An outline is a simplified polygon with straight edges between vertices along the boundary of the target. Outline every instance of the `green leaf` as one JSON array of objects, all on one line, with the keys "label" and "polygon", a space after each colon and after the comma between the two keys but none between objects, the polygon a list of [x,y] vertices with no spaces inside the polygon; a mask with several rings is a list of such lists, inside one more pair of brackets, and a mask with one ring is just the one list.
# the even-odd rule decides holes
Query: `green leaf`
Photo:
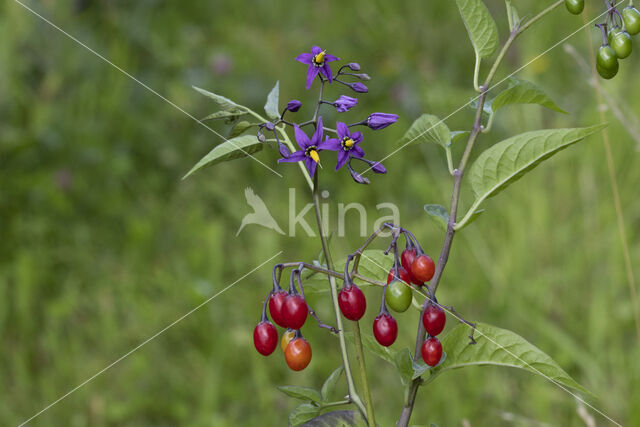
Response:
[{"label": "green leaf", "polygon": [[195,90],[208,97],[214,100],[219,107],[226,111],[232,111],[236,109],[246,110],[246,108],[236,103],[225,97],[194,86],[192,86]]},{"label": "green leaf", "polygon": [[201,121],[209,120],[214,119],[232,119],[248,114],[244,111],[236,110],[230,111],[226,111],[222,110],[217,112],[216,112],[209,115],[202,119]]},{"label": "green leaf", "polygon": [[[361,336],[363,347],[375,355],[388,362],[395,365],[395,356],[396,352],[387,347],[381,346],[375,339],[372,335],[362,334]],[[345,333],[345,338],[353,344],[354,338],[352,332]]]},{"label": "green leaf", "polygon": [[279,81],[277,81],[275,85],[268,95],[266,103],[264,107],[266,113],[268,117],[272,119],[276,119],[280,117],[279,106],[278,108],[279,96]]},{"label": "green leaf", "polygon": [[183,178],[183,180],[198,170],[206,166],[211,166],[223,162],[245,157],[259,151],[263,148],[264,144],[258,141],[256,135],[245,135],[230,139],[220,144],[213,149],[196,164]]},{"label": "green leaf", "polygon": [[294,398],[302,400],[320,403],[324,400],[322,399],[321,393],[314,389],[309,387],[297,386],[278,386],[277,389],[287,395]]},{"label": "green leaf", "polygon": [[308,403],[303,403],[295,408],[289,415],[289,426],[296,427],[301,425],[317,416],[320,412],[320,408],[318,406]]},{"label": "green leaf", "polygon": [[428,204],[424,206],[425,210],[440,228],[446,231],[450,217],[450,216],[447,210],[444,206],[437,204]]},{"label": "green leaf", "polygon": [[343,372],[343,366],[340,366],[326,379],[321,389],[321,395],[323,402],[328,402],[335,389],[337,383],[341,376]]},{"label": "green leaf", "polygon": [[442,346],[447,352],[447,358],[440,366],[438,372],[469,366],[480,365],[491,365],[513,367],[523,369],[550,379],[564,386],[588,393],[588,392],[567,374],[552,358],[517,334],[511,331],[485,324],[478,324],[475,336],[478,344],[470,345],[468,336],[471,328],[465,324],[459,324],[442,341]]},{"label": "green leaf", "polygon": [[451,137],[451,143],[449,144],[454,144],[460,141],[465,139],[469,137],[470,132],[468,131],[452,131],[451,133],[450,131]]},{"label": "green leaf", "polygon": [[412,144],[416,144],[424,142],[436,143],[446,148],[446,147],[451,141],[451,134],[449,129],[444,122],[434,115],[424,114],[417,119],[416,119],[400,141],[401,145]]},{"label": "green leaf", "polygon": [[413,359],[409,348],[406,347],[401,350],[396,352],[394,359],[394,364],[400,376],[402,384],[406,386],[412,381],[414,373],[413,364]]},{"label": "green leaf", "polygon": [[475,51],[480,58],[487,58],[494,54],[498,46],[498,31],[497,26],[485,4],[480,0],[456,0],[461,15]]},{"label": "green leaf", "polygon": [[482,153],[470,168],[468,176],[476,199],[474,207],[487,198],[494,196],[543,161],[565,148],[603,129],[606,125],[602,124],[584,128],[541,130],[524,133],[505,140],[493,146]]},{"label": "green leaf", "polygon": [[305,424],[305,427],[366,427],[367,424],[359,412],[352,410],[338,410],[336,411],[331,411],[312,419]]},{"label": "green leaf", "polygon": [[567,114],[567,112],[561,109],[544,91],[531,82],[511,77],[508,88],[496,96],[490,104],[490,107],[494,113],[505,106],[515,104],[537,104],[561,113]]},{"label": "green leaf", "polygon": [[457,227],[454,229],[459,230],[463,229],[467,226],[476,220],[481,214],[485,212],[485,210],[484,209],[480,209],[473,212],[473,213],[467,221],[461,227]]},{"label": "green leaf", "polygon": [[255,125],[247,121],[240,121],[235,124],[231,129],[229,134],[229,138],[234,138],[240,135]]}]

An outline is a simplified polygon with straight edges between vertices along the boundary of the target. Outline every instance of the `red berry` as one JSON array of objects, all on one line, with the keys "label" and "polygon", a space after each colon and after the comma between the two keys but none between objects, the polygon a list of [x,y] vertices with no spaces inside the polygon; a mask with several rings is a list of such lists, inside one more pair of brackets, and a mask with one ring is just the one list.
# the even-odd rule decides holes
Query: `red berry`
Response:
[{"label": "red berry", "polygon": [[401,258],[401,262],[402,266],[406,271],[408,275],[411,279],[411,282],[418,286],[423,286],[424,282],[417,280],[413,275],[411,271],[411,267],[417,253],[415,248],[410,249],[406,249],[402,251]]},{"label": "red berry", "polygon": [[290,341],[285,350],[285,359],[288,366],[295,371],[300,371],[307,367],[310,362],[312,355],[311,345],[303,338],[295,338]]},{"label": "red berry", "polygon": [[440,362],[442,355],[442,346],[439,340],[435,337],[431,337],[424,341],[421,350],[422,357],[425,363],[430,366],[436,366]]},{"label": "red berry", "polygon": [[375,337],[379,344],[387,347],[393,344],[397,338],[398,328],[396,321],[390,314],[384,313],[377,316],[374,321],[373,326],[373,332]]},{"label": "red berry", "polygon": [[[405,268],[401,267],[398,268],[399,274],[399,280],[407,284],[411,284],[412,280],[412,278]],[[390,284],[393,280],[395,276],[395,272],[393,267],[389,272],[387,280],[387,284]]]},{"label": "red berry", "polygon": [[417,280],[421,282],[427,282],[431,280],[434,274],[435,270],[435,265],[432,259],[428,255],[422,254],[415,258],[411,265],[411,272],[413,277]]},{"label": "red berry", "polygon": [[297,294],[295,295],[289,295],[286,297],[282,311],[283,319],[286,327],[293,329],[300,329],[304,324],[307,318],[308,312],[308,307],[303,297]]},{"label": "red berry", "polygon": [[278,334],[274,325],[268,321],[261,321],[254,329],[253,335],[254,345],[259,353],[265,356],[270,355],[274,351],[277,346],[278,338]]},{"label": "red berry", "polygon": [[424,327],[428,334],[435,337],[441,333],[444,328],[446,321],[446,316],[444,311],[439,305],[430,303],[426,308],[422,317],[422,322]]},{"label": "red berry", "polygon": [[282,289],[270,295],[269,302],[269,312],[274,322],[278,325],[282,327],[286,327],[283,315],[283,310],[285,301],[288,295],[289,294]]},{"label": "red berry", "polygon": [[338,297],[338,303],[343,316],[348,319],[353,321],[357,321],[362,318],[366,310],[366,299],[362,291],[355,284],[351,284],[350,288],[344,287],[340,290]]}]

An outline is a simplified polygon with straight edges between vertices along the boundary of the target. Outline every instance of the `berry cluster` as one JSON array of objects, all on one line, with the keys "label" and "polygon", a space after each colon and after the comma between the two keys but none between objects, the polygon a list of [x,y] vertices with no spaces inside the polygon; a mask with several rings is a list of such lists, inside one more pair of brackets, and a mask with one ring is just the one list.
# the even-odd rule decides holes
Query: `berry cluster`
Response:
[{"label": "berry cluster", "polygon": [[[640,33],[640,12],[632,5],[625,7],[621,14],[610,0],[605,0],[607,11],[605,22],[595,25],[601,30],[603,40],[602,44],[598,50],[596,58],[596,69],[599,75],[605,79],[610,79],[616,76],[619,70],[619,59],[625,59],[631,54],[633,45],[631,37]],[[576,14],[580,14],[584,9],[584,0],[565,0],[565,4],[569,12]]]},{"label": "berry cluster", "polygon": [[[398,226],[386,223],[369,238],[362,247],[348,256],[343,273],[332,271],[315,264],[299,263],[277,264],[273,270],[273,286],[264,302],[261,320],[254,330],[254,345],[259,353],[266,356],[274,352],[278,341],[278,332],[267,316],[267,309],[276,325],[287,328],[280,342],[288,366],[295,371],[303,370],[310,363],[312,351],[309,343],[304,339],[300,330],[304,325],[309,314],[317,320],[319,326],[337,333],[336,329],[321,322],[305,300],[301,272],[305,269],[344,279],[343,285],[338,294],[337,303],[342,314],[347,320],[358,321],[364,316],[367,306],[366,298],[363,292],[353,281],[354,277],[384,287],[379,312],[373,323],[373,335],[380,345],[388,347],[395,343],[398,333],[398,326],[396,320],[390,313],[387,307],[396,312],[404,312],[411,306],[414,290],[426,297],[422,318],[422,323],[429,336],[422,346],[422,356],[425,363],[430,366],[436,366],[442,358],[442,345],[436,337],[444,329],[446,318],[443,308],[438,304],[430,287],[424,285],[433,278],[435,271],[435,263],[423,250],[412,233]],[[394,252],[394,264],[389,272],[386,284],[364,277],[357,272],[358,265],[365,248],[385,229],[391,229],[392,241],[385,253]],[[281,288],[279,283],[283,270],[288,267],[295,267],[291,272],[288,292]],[[405,249],[399,254],[397,241],[402,234],[406,240]]]}]

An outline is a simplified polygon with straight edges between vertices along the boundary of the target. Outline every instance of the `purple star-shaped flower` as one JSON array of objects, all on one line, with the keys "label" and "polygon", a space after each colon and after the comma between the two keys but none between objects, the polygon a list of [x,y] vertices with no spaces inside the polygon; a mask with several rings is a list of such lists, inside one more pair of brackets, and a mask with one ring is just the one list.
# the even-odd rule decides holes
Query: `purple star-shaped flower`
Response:
[{"label": "purple star-shaped flower", "polygon": [[318,153],[328,148],[330,140],[322,141],[323,137],[323,124],[322,119],[320,116],[318,119],[317,127],[311,139],[306,134],[298,125],[294,125],[294,132],[296,140],[301,149],[300,150],[290,154],[289,157],[279,159],[278,162],[293,162],[304,161],[305,165],[312,177],[315,173],[316,167],[320,160]]},{"label": "purple star-shaped flower", "polygon": [[363,138],[361,132],[350,132],[346,124],[341,122],[337,122],[337,129],[338,139],[330,139],[326,142],[325,149],[338,152],[338,159],[336,169],[337,170],[344,166],[350,157],[361,158],[364,156],[364,152],[358,144],[362,141]]},{"label": "purple star-shaped flower", "polygon": [[338,57],[328,54],[318,46],[313,46],[310,53],[303,53],[297,56],[296,60],[304,64],[308,64],[306,87],[306,89],[309,89],[315,77],[320,73],[331,83],[332,81],[332,71],[328,64],[328,62],[339,60]]}]

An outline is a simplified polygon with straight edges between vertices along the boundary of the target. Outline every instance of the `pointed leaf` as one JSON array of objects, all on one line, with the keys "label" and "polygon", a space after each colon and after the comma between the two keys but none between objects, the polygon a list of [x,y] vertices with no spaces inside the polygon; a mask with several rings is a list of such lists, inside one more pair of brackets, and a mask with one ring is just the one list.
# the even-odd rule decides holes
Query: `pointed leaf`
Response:
[{"label": "pointed leaf", "polygon": [[242,158],[259,151],[263,148],[264,144],[258,141],[256,135],[245,135],[230,139],[218,145],[199,161],[183,178],[184,179],[205,166],[211,166],[226,161]]},{"label": "pointed leaf", "polygon": [[567,112],[561,109],[544,91],[534,84],[530,82],[512,77],[508,88],[496,96],[490,104],[490,108],[495,112],[507,105],[516,104],[537,104],[558,112],[567,114]]},{"label": "pointed leaf", "polygon": [[312,419],[305,424],[305,427],[366,427],[367,425],[365,421],[358,411],[350,410],[338,410],[329,412]]},{"label": "pointed leaf", "polygon": [[222,110],[211,114],[202,119],[201,121],[209,120],[214,119],[231,119],[236,118],[240,116],[242,116],[248,114],[244,111],[237,110],[229,111]]},{"label": "pointed leaf", "polygon": [[400,376],[401,381],[403,385],[409,384],[412,380],[414,374],[413,363],[413,359],[409,348],[404,347],[402,350],[396,352],[394,359],[394,364]]},{"label": "pointed leaf", "polygon": [[321,403],[323,399],[319,391],[309,387],[297,386],[278,386],[277,389],[287,395],[294,398],[314,402]]},{"label": "pointed leaf", "polygon": [[194,86],[192,86],[195,90],[208,97],[214,100],[223,110],[230,111],[237,109],[245,110],[245,107],[238,104],[225,97]]},{"label": "pointed leaf", "polygon": [[229,138],[234,138],[240,135],[255,125],[247,121],[241,121],[237,123],[231,128],[229,135]]},{"label": "pointed leaf", "polygon": [[493,146],[482,153],[471,167],[468,176],[476,199],[474,207],[487,198],[495,195],[546,159],[586,137],[603,129],[607,125],[597,125],[585,128],[541,130],[524,133],[503,141]]},{"label": "pointed leaf", "polygon": [[278,108],[279,98],[279,81],[277,81],[275,85],[268,95],[266,103],[264,107],[266,113],[268,117],[272,119],[276,119],[280,117],[279,106]]},{"label": "pointed leaf", "polygon": [[289,415],[289,426],[296,427],[301,425],[315,417],[320,413],[320,409],[318,406],[308,403],[303,403],[295,408]]},{"label": "pointed leaf", "polygon": [[425,210],[440,228],[446,231],[450,217],[450,216],[447,210],[444,206],[437,204],[428,204],[424,206]]},{"label": "pointed leaf", "polygon": [[417,119],[416,119],[404,136],[400,141],[401,145],[416,144],[426,142],[435,143],[445,147],[451,142],[451,134],[449,129],[444,122],[434,115],[424,114]]},{"label": "pointed leaf", "polygon": [[474,365],[493,365],[520,368],[547,378],[560,384],[584,392],[588,392],[567,374],[552,358],[517,334],[511,331],[485,324],[477,324],[477,330],[475,336],[477,344],[470,346],[468,336],[471,328],[465,324],[459,324],[442,341],[442,347],[447,350],[448,358],[440,365],[439,372]]},{"label": "pointed leaf", "polygon": [[326,379],[321,389],[321,395],[324,403],[325,402],[329,401],[341,376],[344,368],[340,366]]},{"label": "pointed leaf", "polygon": [[480,0],[456,0],[461,15],[475,51],[480,58],[486,58],[491,56],[496,50],[498,46],[498,33],[497,26],[485,4]]}]

